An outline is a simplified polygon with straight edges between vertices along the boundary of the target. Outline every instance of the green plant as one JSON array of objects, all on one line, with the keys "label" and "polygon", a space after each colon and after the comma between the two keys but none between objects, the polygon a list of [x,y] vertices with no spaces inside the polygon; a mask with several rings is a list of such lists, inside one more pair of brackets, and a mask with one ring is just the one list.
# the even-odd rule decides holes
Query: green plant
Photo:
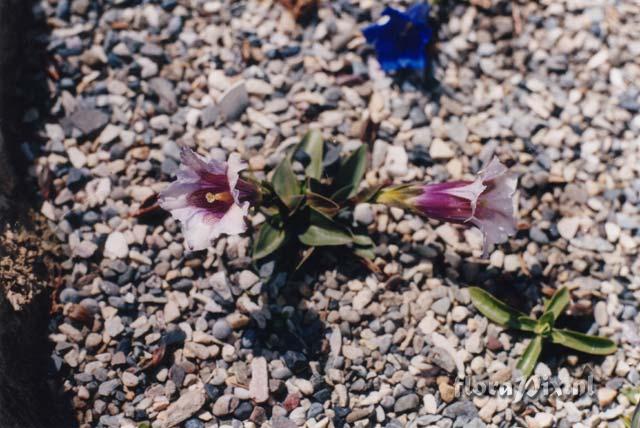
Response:
[{"label": "green plant", "polygon": [[632,405],[636,406],[633,413],[625,415],[622,418],[623,423],[626,428],[640,428],[640,387],[628,387],[623,388],[621,392],[628,400]]},{"label": "green plant", "polygon": [[475,287],[469,287],[472,302],[479,312],[495,323],[506,327],[524,332],[533,336],[516,366],[522,373],[525,378],[529,377],[535,367],[542,350],[543,342],[547,340],[571,349],[594,355],[605,355],[613,353],[617,348],[614,342],[602,337],[588,335],[571,330],[555,328],[555,323],[570,301],[569,290],[565,287],[558,289],[550,299],[545,303],[543,314],[537,320],[526,315],[509,306],[481,288]]},{"label": "green plant", "polygon": [[[263,199],[259,209],[265,215],[266,221],[262,224],[254,242],[253,251],[254,260],[261,263],[267,260],[275,260],[279,270],[296,270],[319,248],[341,246],[347,246],[358,257],[368,260],[374,259],[374,243],[366,233],[358,233],[352,229],[351,209],[356,203],[369,200],[377,189],[358,193],[358,188],[364,176],[367,160],[367,147],[363,145],[345,159],[329,159],[329,150],[325,150],[325,143],[319,131],[309,131],[301,142],[288,152],[273,172],[270,181],[261,183]],[[304,165],[304,174],[295,174],[293,164],[294,158]]]}]

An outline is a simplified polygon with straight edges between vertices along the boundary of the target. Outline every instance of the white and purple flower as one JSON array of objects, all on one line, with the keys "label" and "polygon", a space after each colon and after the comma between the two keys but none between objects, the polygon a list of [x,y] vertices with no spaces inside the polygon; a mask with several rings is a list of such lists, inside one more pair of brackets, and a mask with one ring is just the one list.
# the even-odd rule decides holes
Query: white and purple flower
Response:
[{"label": "white and purple flower", "polygon": [[191,250],[195,251],[204,249],[211,245],[212,240],[222,234],[235,235],[242,233],[246,230],[245,218],[251,204],[255,202],[257,195],[257,188],[253,184],[241,179],[238,174],[245,167],[237,153],[231,154],[227,163],[214,160],[205,160],[189,148],[181,148],[181,165],[177,175],[177,180],[169,185],[159,196],[159,206],[170,212],[173,217],[182,223],[187,247]]},{"label": "white and purple flower", "polygon": [[483,232],[483,250],[486,257],[490,245],[504,242],[516,232],[516,221],[513,208],[513,197],[516,190],[517,178],[509,172],[507,167],[494,157],[484,169],[480,171],[475,181],[457,181],[435,184],[414,184],[391,187],[382,191],[377,199],[378,202],[410,209],[430,218],[460,224],[471,223]]}]

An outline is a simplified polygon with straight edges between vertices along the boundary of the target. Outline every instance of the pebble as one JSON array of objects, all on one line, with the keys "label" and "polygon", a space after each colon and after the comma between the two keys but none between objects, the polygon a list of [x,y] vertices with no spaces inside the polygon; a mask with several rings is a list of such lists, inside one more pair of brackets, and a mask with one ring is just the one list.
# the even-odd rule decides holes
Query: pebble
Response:
[{"label": "pebble", "polygon": [[252,399],[257,403],[263,403],[269,400],[269,395],[267,363],[265,357],[256,357],[252,360],[251,367],[251,381],[249,387]]},{"label": "pebble", "polygon": [[126,258],[129,251],[129,247],[125,236],[120,232],[112,232],[107,238],[105,243],[104,256],[113,259],[119,259]]},{"label": "pebble", "polygon": [[169,428],[179,424],[194,415],[205,404],[205,393],[201,390],[191,390],[184,393],[174,402],[170,404],[166,411],[167,417],[162,426]]}]

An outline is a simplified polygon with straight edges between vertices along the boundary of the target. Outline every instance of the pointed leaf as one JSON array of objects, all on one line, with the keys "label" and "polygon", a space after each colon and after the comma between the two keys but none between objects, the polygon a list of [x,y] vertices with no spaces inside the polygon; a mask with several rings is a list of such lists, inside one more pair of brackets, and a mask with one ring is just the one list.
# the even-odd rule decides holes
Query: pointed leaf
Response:
[{"label": "pointed leaf", "polygon": [[632,428],[636,428],[640,427],[640,404],[638,404],[635,409],[630,423],[630,427]]},{"label": "pointed leaf", "polygon": [[314,209],[310,209],[310,216],[309,225],[303,233],[299,235],[299,239],[303,244],[311,246],[328,246],[345,245],[353,242],[353,238],[349,230]]},{"label": "pointed leaf", "polygon": [[373,241],[369,236],[365,235],[354,235],[353,237],[355,245],[364,246],[370,247],[374,245]]},{"label": "pointed leaf", "polygon": [[588,335],[570,330],[562,329],[553,329],[551,333],[551,339],[552,343],[559,344],[568,348],[595,355],[607,355],[616,351],[617,347],[613,341],[603,337]]},{"label": "pointed leaf", "polygon": [[551,330],[553,326],[554,320],[552,312],[545,312],[540,318],[537,322],[534,332],[538,334],[547,335]]},{"label": "pointed leaf", "polygon": [[268,256],[281,247],[285,241],[286,235],[285,231],[280,229],[275,228],[268,223],[264,223],[261,227],[257,236],[254,242],[253,255],[254,260],[258,260]]},{"label": "pointed leaf", "polygon": [[373,249],[374,248],[368,247],[355,247],[353,251],[355,255],[362,258],[362,259],[369,260],[374,260],[375,258],[375,253]]},{"label": "pointed leaf", "polygon": [[336,213],[337,214],[340,208],[339,205],[330,199],[323,196],[319,194],[312,192],[307,192],[307,204],[311,207],[329,217],[333,217]]},{"label": "pointed leaf", "polygon": [[525,350],[522,356],[518,362],[516,367],[521,371],[525,379],[529,377],[533,371],[535,367],[539,357],[542,350],[542,336],[535,336],[531,341]]},{"label": "pointed leaf", "polygon": [[517,322],[519,326],[518,329],[522,331],[529,332],[534,332],[537,325],[537,321],[527,316],[520,316],[517,318]]},{"label": "pointed leaf", "polygon": [[317,130],[310,130],[304,137],[301,143],[301,148],[310,156],[310,162],[305,171],[307,176],[318,179],[322,176],[323,168],[323,153],[324,143],[321,132]]},{"label": "pointed leaf", "polygon": [[346,199],[354,195],[357,191],[366,169],[367,153],[367,145],[362,145],[352,154],[351,154],[341,166],[336,179],[335,184],[336,191],[332,199]]},{"label": "pointed leaf", "polygon": [[544,313],[552,313],[554,322],[563,313],[566,307],[570,301],[570,295],[569,291],[566,287],[562,287],[555,292],[553,296],[549,299],[545,305]]},{"label": "pointed leaf", "polygon": [[472,302],[477,309],[486,317],[497,324],[525,331],[532,331],[533,325],[535,325],[535,321],[531,320],[524,314],[510,307],[496,298],[494,296],[482,289],[477,287],[470,287],[469,290]]},{"label": "pointed leaf", "polygon": [[290,208],[294,206],[296,198],[294,198],[300,194],[300,185],[293,171],[291,163],[288,158],[284,158],[273,173],[272,184],[275,192],[286,205]]}]

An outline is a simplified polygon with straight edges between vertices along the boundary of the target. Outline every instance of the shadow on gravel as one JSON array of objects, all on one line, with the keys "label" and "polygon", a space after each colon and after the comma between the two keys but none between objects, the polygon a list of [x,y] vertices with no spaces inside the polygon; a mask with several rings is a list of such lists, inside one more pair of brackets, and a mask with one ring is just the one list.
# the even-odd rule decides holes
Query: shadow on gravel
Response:
[{"label": "shadow on gravel", "polygon": [[[47,337],[51,299],[49,289],[52,273],[40,270],[40,263],[45,257],[46,238],[39,232],[38,225],[43,223],[38,218],[38,184],[26,174],[41,143],[36,133],[43,128],[42,115],[49,100],[46,75],[47,65],[47,27],[38,2],[34,0],[0,0],[0,234],[2,245],[0,249],[0,345],[0,427],[39,428],[72,427],[77,425],[72,416],[70,401],[59,394],[62,389],[50,356],[52,346]],[[14,295],[29,295],[33,292],[35,296],[16,310],[6,297],[8,290]],[[22,242],[36,243],[27,250]]]},{"label": "shadow on gravel", "polygon": [[[304,263],[306,266],[287,280],[282,276],[265,283],[263,288],[264,306],[269,308],[269,316],[265,318],[265,312],[261,310],[251,314],[253,324],[244,331],[242,339],[242,348],[249,348],[254,356],[263,356],[269,362],[279,359],[297,377],[309,380],[313,385],[314,393],[307,398],[313,403],[322,404],[331,398],[333,387],[325,382],[325,371],[336,364],[343,365],[343,361],[337,362],[330,352],[329,339],[332,333],[327,327],[326,318],[330,311],[339,309],[337,300],[327,299],[327,305],[316,311],[309,303],[317,292],[328,294],[323,290],[319,291],[320,285],[325,286],[333,280],[320,277],[325,272],[335,270],[340,278],[364,279],[368,272],[349,251],[337,249],[333,251],[320,251]],[[295,406],[296,400],[303,398],[288,394],[283,382],[279,390],[271,391],[274,401],[265,407],[267,415],[271,416],[272,405]],[[340,417],[333,421],[338,422]]]}]

